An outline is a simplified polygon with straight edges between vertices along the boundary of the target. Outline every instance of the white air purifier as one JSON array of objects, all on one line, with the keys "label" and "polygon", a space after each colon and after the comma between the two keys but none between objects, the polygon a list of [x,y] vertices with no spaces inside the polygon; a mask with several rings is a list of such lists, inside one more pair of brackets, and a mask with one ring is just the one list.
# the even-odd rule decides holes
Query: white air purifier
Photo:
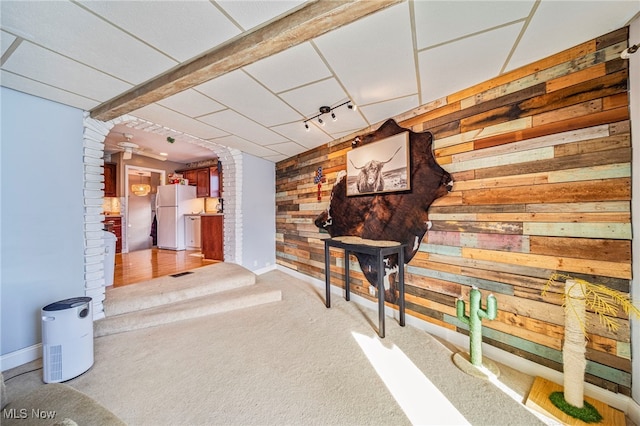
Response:
[{"label": "white air purifier", "polygon": [[78,297],[63,300],[49,304],[41,309],[42,323],[43,377],[44,383],[55,383],[69,380],[85,372],[93,365],[94,359],[93,332],[93,318],[91,304],[91,297]]}]

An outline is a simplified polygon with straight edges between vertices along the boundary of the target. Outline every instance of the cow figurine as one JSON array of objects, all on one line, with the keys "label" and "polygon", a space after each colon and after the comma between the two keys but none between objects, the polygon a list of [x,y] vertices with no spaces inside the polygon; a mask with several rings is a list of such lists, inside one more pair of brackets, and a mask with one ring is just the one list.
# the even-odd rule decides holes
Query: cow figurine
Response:
[{"label": "cow figurine", "polygon": [[[415,133],[401,127],[393,120],[388,120],[376,131],[361,139],[363,144],[374,142],[404,132],[409,131],[410,149],[410,180],[413,186],[409,191],[351,196],[346,195],[347,183],[346,172],[340,172],[332,190],[330,206],[315,219],[315,225],[327,231],[331,237],[342,236],[357,236],[364,239],[396,241],[407,244],[404,255],[407,264],[418,251],[422,238],[430,226],[428,219],[428,209],[435,200],[447,194],[452,188],[452,177],[435,160],[432,151],[432,134],[428,132]],[[398,269],[398,255],[392,255],[385,259],[385,271],[379,271],[385,274],[385,300],[394,304],[397,298],[396,277]],[[356,253],[361,268],[368,282],[373,286],[377,286],[378,271],[376,256]]]},{"label": "cow figurine", "polygon": [[357,178],[357,188],[359,193],[363,193],[380,192],[384,190],[384,182],[382,170],[385,164],[389,163],[395,156],[402,147],[398,147],[394,154],[386,161],[381,161],[371,160],[361,167],[356,166],[351,160],[353,167],[360,171]]}]

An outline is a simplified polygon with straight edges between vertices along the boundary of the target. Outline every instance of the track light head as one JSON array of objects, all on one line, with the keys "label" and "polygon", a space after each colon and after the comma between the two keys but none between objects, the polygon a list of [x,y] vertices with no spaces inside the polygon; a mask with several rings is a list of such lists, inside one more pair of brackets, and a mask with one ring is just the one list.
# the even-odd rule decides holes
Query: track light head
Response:
[{"label": "track light head", "polygon": [[337,117],[336,117],[335,113],[331,112],[331,115],[332,119],[334,122],[337,121]]},{"label": "track light head", "polygon": [[323,125],[323,127],[325,123],[324,122],[322,119],[322,118],[319,117],[318,120],[319,124]]},{"label": "track light head", "polygon": [[308,133],[310,130],[309,126],[307,122],[304,123],[305,129]]}]

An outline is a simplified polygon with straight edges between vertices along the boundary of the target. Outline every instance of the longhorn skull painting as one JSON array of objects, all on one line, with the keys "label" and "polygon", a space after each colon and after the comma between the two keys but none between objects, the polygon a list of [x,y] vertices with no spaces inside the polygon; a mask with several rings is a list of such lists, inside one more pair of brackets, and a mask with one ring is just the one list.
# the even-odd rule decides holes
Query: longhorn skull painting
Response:
[{"label": "longhorn skull painting", "polygon": [[[363,145],[379,141],[404,132],[408,132],[409,144],[409,162],[411,189],[407,191],[378,193],[355,196],[347,196],[347,181],[345,171],[339,174],[331,193],[330,206],[315,219],[315,225],[327,231],[331,237],[342,236],[357,236],[364,239],[397,241],[407,244],[404,255],[407,264],[417,252],[421,241],[429,227],[428,209],[435,200],[447,194],[452,188],[452,177],[436,162],[432,152],[432,134],[428,132],[417,133],[401,127],[393,120],[388,120],[376,131],[362,138]],[[385,270],[378,271],[375,256],[358,253],[355,255],[368,282],[375,287],[379,271],[385,275],[385,301],[396,303],[396,280],[398,261],[396,254],[385,259]]]}]

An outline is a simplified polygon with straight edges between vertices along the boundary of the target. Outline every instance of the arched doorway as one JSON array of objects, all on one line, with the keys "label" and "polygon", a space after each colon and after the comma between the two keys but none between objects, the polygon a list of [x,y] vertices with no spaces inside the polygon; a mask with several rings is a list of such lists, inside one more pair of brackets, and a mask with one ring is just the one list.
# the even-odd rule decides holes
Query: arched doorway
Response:
[{"label": "arched doorway", "polygon": [[93,153],[102,154],[84,155],[83,160],[85,165],[84,186],[92,190],[85,191],[85,221],[84,225],[85,255],[85,294],[93,299],[94,320],[104,317],[103,303],[105,299],[104,272],[105,243],[103,239],[102,210],[103,188],[104,142],[111,129],[117,124],[124,123],[128,125],[165,135],[169,132],[187,137],[190,143],[194,143],[211,150],[224,165],[223,191],[225,195],[224,236],[224,250],[225,262],[242,263],[242,228],[239,221],[241,206],[241,179],[236,178],[242,174],[242,155],[240,151],[187,135],[128,115],[106,122],[93,119],[85,112],[83,145]]}]

